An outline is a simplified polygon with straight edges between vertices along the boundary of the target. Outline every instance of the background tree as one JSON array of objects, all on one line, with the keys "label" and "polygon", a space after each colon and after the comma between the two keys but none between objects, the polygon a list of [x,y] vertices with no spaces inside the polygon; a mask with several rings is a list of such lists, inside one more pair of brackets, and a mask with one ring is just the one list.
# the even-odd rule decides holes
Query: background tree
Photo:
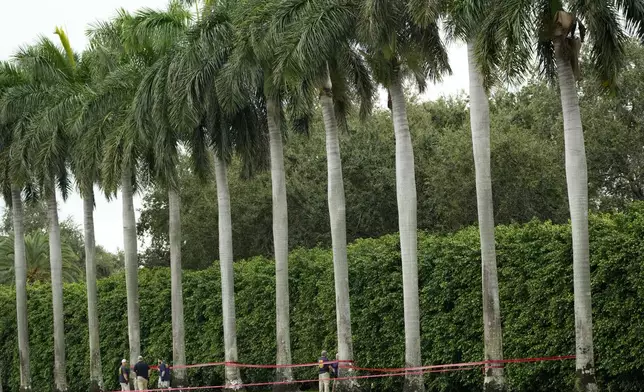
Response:
[{"label": "background tree", "polygon": [[[51,277],[51,270],[49,260],[49,241],[47,235],[44,233],[36,231],[25,236],[25,249],[27,268],[27,283],[32,284],[38,282],[47,282]],[[0,284],[10,284],[14,279],[15,270],[13,265],[14,255],[14,236],[0,237]],[[62,242],[62,274],[63,282],[77,282],[83,279],[83,270],[79,267],[79,255],[77,255],[69,244]]]}]

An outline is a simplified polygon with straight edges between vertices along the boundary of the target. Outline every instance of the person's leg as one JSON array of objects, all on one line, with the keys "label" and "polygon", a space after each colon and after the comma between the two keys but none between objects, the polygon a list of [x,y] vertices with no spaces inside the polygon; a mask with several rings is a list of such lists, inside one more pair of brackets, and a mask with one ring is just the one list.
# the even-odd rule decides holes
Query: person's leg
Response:
[{"label": "person's leg", "polygon": [[329,384],[330,378],[329,373],[326,373],[322,376],[324,376],[323,380],[324,384],[324,392],[330,392],[329,388]]},{"label": "person's leg", "polygon": [[142,380],[143,387],[142,390],[147,390],[148,388],[148,380],[144,378]]},{"label": "person's leg", "polygon": [[324,392],[323,381],[323,375],[321,374],[319,374],[319,392]]}]

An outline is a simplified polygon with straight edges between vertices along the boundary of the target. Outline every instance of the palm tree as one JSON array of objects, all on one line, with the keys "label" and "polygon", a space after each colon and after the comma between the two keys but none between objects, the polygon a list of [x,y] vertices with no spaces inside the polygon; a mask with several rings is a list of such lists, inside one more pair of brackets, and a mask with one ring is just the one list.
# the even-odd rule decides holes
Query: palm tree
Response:
[{"label": "palm tree", "polygon": [[27,122],[25,130],[16,141],[23,155],[28,159],[32,172],[41,188],[47,204],[49,227],[49,240],[54,320],[54,383],[56,391],[67,391],[65,364],[64,320],[63,322],[62,252],[57,207],[57,189],[61,190],[63,198],[67,197],[69,186],[67,167],[69,154],[69,136],[62,118],[50,115],[59,107],[59,103],[74,76],[74,71],[66,50],[57,46],[47,38],[41,38],[37,45],[21,49],[16,55],[17,62],[26,69],[30,79],[27,87],[10,89],[6,97],[15,116]]},{"label": "palm tree", "polygon": [[[4,96],[7,90],[26,82],[26,74],[14,64],[2,62],[0,66],[0,134],[2,145],[0,152],[1,181],[6,204],[11,205],[14,233],[14,261],[18,342],[20,365],[20,392],[25,392],[31,390],[30,362],[27,313],[27,272],[25,252],[24,213],[22,202],[22,190],[17,172],[24,172],[23,159],[14,159],[18,154],[11,152],[15,147],[12,143],[13,135],[17,128],[15,121],[8,121],[7,117],[13,117],[12,112],[6,113],[5,107],[8,102]],[[11,165],[17,161],[19,165]]]},{"label": "palm tree", "polygon": [[[480,239],[482,270],[483,321],[484,329],[484,360],[489,361],[503,361],[501,320],[494,229],[494,210],[492,193],[490,145],[490,123],[489,100],[483,82],[483,77],[475,51],[475,40],[480,33],[479,29],[485,16],[486,1],[463,2],[450,0],[435,3],[438,7],[433,8],[425,2],[412,0],[412,12],[418,24],[423,24],[432,21],[437,11],[444,14],[448,36],[463,40],[467,43],[469,82],[469,100],[471,129],[476,182],[478,219]],[[499,391],[505,388],[502,363],[485,369],[484,391]]]},{"label": "palm tree", "polygon": [[[12,266],[16,251],[24,251],[26,262],[26,280],[27,284],[32,284],[38,282],[46,282],[50,279],[51,273],[49,258],[49,241],[46,233],[39,231],[35,231],[25,236],[23,250],[19,249],[15,247],[15,227],[14,233],[10,236],[0,238],[0,284],[8,284],[13,280],[16,269]],[[76,254],[68,243],[62,243],[62,278],[65,283],[72,282],[77,282],[83,278],[83,272],[79,265],[80,257]]]},{"label": "palm tree", "polygon": [[[488,12],[489,16],[482,31],[495,31],[495,36],[484,34],[478,51],[483,63],[494,63],[495,57],[502,70],[511,69],[517,64],[527,64],[532,52],[532,42],[537,41],[536,52],[542,72],[547,76],[558,79],[564,122],[565,163],[572,228],[576,347],[577,388],[581,391],[597,391],[594,366],[588,225],[588,182],[584,140],[576,82],[579,75],[579,55],[582,43],[587,32],[590,39],[590,66],[596,69],[603,87],[611,87],[623,62],[627,30],[635,33],[639,39],[644,39],[644,14],[639,1],[554,1],[537,0],[528,2],[498,1]],[[497,37],[503,38],[505,56],[498,56],[495,43]]]},{"label": "palm tree", "polygon": [[[275,8],[276,3],[256,0],[246,0],[237,3],[234,12],[235,38],[233,50],[217,81],[218,89],[222,92],[219,96],[222,105],[227,112],[235,112],[246,105],[248,95],[252,96],[255,91],[260,91],[264,102],[268,128],[272,190],[273,220],[273,234],[276,275],[276,333],[277,347],[276,364],[281,365],[288,365],[292,363],[290,332],[289,288],[288,283],[288,220],[282,132],[283,128],[283,116],[282,105],[283,99],[287,94],[282,84],[273,80],[273,67],[275,60],[274,48],[278,47],[264,34],[270,27],[270,18]],[[292,389],[297,387],[289,382],[293,380],[291,367],[277,368],[276,380],[285,383],[276,385],[273,390],[279,391]],[[298,91],[297,86],[290,91]]]},{"label": "palm tree", "polygon": [[[403,280],[405,335],[405,366],[412,367],[421,366],[420,333],[420,317],[418,287],[417,246],[417,210],[414,156],[406,110],[406,100],[403,88],[403,82],[408,75],[414,77],[421,91],[425,88],[427,78],[439,78],[442,73],[449,69],[446,51],[441,41],[436,23],[432,21],[422,25],[414,24],[408,1],[390,2],[373,2],[369,1],[364,3],[362,22],[358,24],[359,33],[368,53],[376,80],[388,89],[396,142],[396,181]],[[405,391],[424,391],[423,376],[410,373],[406,376]]]},{"label": "palm tree", "polygon": [[[180,366],[185,364],[185,334],[182,291],[180,198],[177,169],[179,157],[178,152],[181,144],[188,145],[197,164],[207,166],[202,130],[193,125],[188,127],[193,133],[185,132],[185,126],[172,115],[177,111],[171,110],[171,100],[173,95],[179,93],[172,90],[175,52],[185,40],[191,21],[191,13],[185,8],[176,3],[171,3],[167,11],[143,10],[138,12],[132,22],[130,30],[134,32],[139,51],[148,50],[154,53],[156,60],[138,87],[134,100],[133,109],[138,128],[143,131],[145,143],[151,144],[153,150],[152,175],[157,183],[168,189],[169,213],[169,233],[171,264],[172,318],[173,340],[173,363]],[[181,387],[185,382],[185,368],[178,367],[174,374],[175,385]],[[205,172],[204,167],[197,167],[198,172]]]},{"label": "palm tree", "polygon": [[[282,3],[272,22],[277,36],[276,41],[280,42],[276,73],[289,75],[301,79],[310,79],[312,84],[319,88],[326,138],[328,185],[328,200],[333,254],[336,303],[336,314],[339,360],[352,362],[353,358],[346,236],[346,210],[339,140],[339,125],[346,125],[346,113],[350,108],[353,100],[360,100],[361,105],[360,110],[361,119],[365,119],[371,110],[375,89],[363,56],[359,52],[355,36],[345,35],[342,40],[334,39],[329,46],[333,51],[329,53],[319,51],[319,38],[328,35],[328,25],[315,23],[336,10],[326,8],[326,3],[304,0],[297,2],[288,2]],[[338,383],[340,390],[351,390],[358,387],[354,379]],[[322,31],[315,30],[319,24]]]},{"label": "palm tree", "polygon": [[12,184],[11,189],[11,199],[14,234],[14,254],[17,321],[20,364],[20,386],[21,392],[31,391],[30,359],[29,348],[27,310],[27,293],[26,291],[27,279],[26,256],[24,226],[24,221],[21,190],[16,186]]},{"label": "palm tree", "polygon": [[[220,101],[220,93],[216,87],[216,79],[221,68],[230,55],[234,30],[229,9],[226,4],[206,2],[203,6],[200,19],[192,26],[185,39],[178,44],[167,65],[160,68],[160,73],[167,76],[166,85],[170,86],[166,94],[170,97],[168,105],[161,105],[167,108],[168,114],[158,113],[152,121],[165,118],[166,126],[191,131],[181,133],[182,142],[189,150],[195,172],[205,181],[210,179],[210,165],[214,162],[218,201],[219,221],[219,244],[222,288],[222,306],[225,360],[232,363],[238,361],[237,349],[231,216],[227,174],[227,168],[234,150],[240,153],[245,166],[245,174],[250,175],[262,158],[262,137],[265,120],[261,102],[257,96],[248,96],[237,110],[223,111]],[[238,367],[226,366],[226,384],[233,389],[242,383]]]},{"label": "palm tree", "polygon": [[76,129],[73,115],[82,109],[83,87],[91,85],[91,69],[92,65],[91,52],[85,52],[79,67],[78,83],[81,84],[81,91],[76,103],[77,108],[73,113],[69,122],[72,127],[72,145],[71,170],[76,181],[79,192],[83,200],[83,218],[87,296],[90,361],[90,392],[103,390],[103,381],[100,350],[97,287],[97,268],[94,217],[95,199],[94,186],[100,181],[100,163],[102,159],[102,150],[104,135],[94,127],[90,128]]},{"label": "palm tree", "polygon": [[114,195],[120,186],[122,199],[125,267],[127,298],[128,333],[131,363],[135,363],[140,353],[140,335],[136,223],[133,198],[140,179],[137,175],[137,170],[145,151],[131,111],[132,98],[151,61],[135,51],[131,42],[126,42],[126,32],[132,22],[133,17],[122,9],[115,18],[106,23],[98,23],[89,30],[90,42],[90,51],[95,60],[93,67],[94,80],[99,81],[90,92],[84,96],[82,108],[76,119],[76,127],[80,129],[89,129],[96,128],[95,132],[105,133],[103,160],[101,164],[101,179],[104,190],[109,196]]}]

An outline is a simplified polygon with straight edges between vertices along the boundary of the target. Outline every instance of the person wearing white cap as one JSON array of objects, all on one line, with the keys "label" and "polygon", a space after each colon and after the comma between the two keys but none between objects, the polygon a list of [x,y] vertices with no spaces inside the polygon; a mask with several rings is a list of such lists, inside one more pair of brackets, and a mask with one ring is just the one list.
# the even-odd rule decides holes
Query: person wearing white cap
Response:
[{"label": "person wearing white cap", "polygon": [[133,369],[136,376],[136,382],[137,390],[144,391],[148,389],[149,373],[149,367],[142,356],[139,356],[137,362],[134,366]]},{"label": "person wearing white cap", "polygon": [[130,369],[127,363],[127,359],[122,359],[121,364],[119,368],[119,381],[121,388],[122,391],[128,391],[130,390],[129,385],[129,377]]}]

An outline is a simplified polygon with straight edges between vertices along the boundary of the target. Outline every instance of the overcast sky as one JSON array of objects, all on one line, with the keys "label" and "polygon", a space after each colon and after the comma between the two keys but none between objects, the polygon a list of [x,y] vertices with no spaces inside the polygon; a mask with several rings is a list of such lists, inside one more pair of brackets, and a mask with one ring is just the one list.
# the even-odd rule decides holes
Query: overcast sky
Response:
[{"label": "overcast sky", "polygon": [[[77,51],[81,51],[87,44],[85,33],[87,26],[98,20],[105,20],[114,15],[116,9],[123,8],[132,11],[142,7],[162,8],[167,4],[167,0],[44,0],[18,1],[0,0],[0,60],[8,60],[19,46],[34,42],[40,34],[55,39],[53,32],[56,26],[61,26],[67,31],[72,47]],[[96,241],[110,251],[121,249],[123,241],[122,228],[121,199],[110,202],[97,194],[95,217]],[[446,95],[454,95],[467,89],[468,81],[466,52],[463,45],[454,45],[449,48],[450,61],[454,75],[445,78],[444,82],[438,85],[429,87],[425,97],[431,99]],[[59,210],[61,220],[70,217],[82,227],[82,201],[75,192],[65,203],[61,203]],[[135,204],[138,219],[141,204],[141,197],[136,197]],[[0,202],[0,208],[5,209],[4,204]],[[216,230],[216,222],[213,222],[213,230]]]}]

